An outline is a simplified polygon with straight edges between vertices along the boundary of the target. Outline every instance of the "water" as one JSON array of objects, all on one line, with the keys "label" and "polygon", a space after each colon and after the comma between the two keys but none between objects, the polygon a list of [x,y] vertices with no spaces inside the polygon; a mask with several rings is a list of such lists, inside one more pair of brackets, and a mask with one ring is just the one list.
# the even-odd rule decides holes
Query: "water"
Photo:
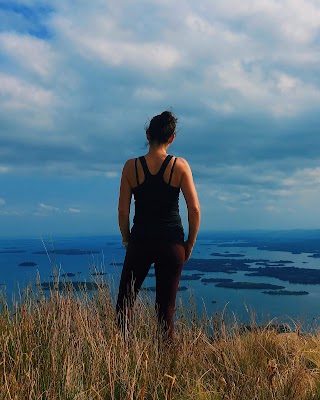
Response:
[{"label": "water", "polygon": [[[64,237],[41,240],[37,238],[33,239],[0,239],[0,290],[4,291],[9,301],[13,296],[17,297],[30,282],[35,282],[38,273],[42,281],[51,281],[52,269],[54,264],[58,265],[60,276],[64,273],[74,273],[75,277],[66,278],[70,280],[90,281],[90,271],[94,272],[96,268],[107,273],[103,278],[111,283],[115,297],[121,272],[121,265],[116,265],[123,262],[125,251],[118,236],[100,236],[98,237]],[[259,322],[263,323],[275,318],[281,321],[298,320],[306,324],[317,324],[319,316],[320,285],[293,284],[270,277],[255,277],[245,276],[244,270],[232,275],[220,272],[213,273],[209,272],[204,273],[203,278],[231,278],[235,281],[258,282],[268,283],[285,286],[285,290],[307,291],[310,295],[300,296],[273,296],[262,294],[263,290],[251,289],[237,289],[219,288],[213,283],[205,284],[199,280],[191,281],[181,281],[180,286],[188,286],[188,291],[180,292],[178,296],[186,303],[191,294],[200,313],[205,308],[209,316],[217,311],[227,310],[229,314],[234,314],[239,321],[248,322],[251,317],[251,310],[254,310]],[[210,238],[197,240],[192,257],[204,259],[209,258],[223,258],[219,256],[212,256],[211,253],[233,253],[244,254],[241,258],[258,259],[264,259],[272,261],[286,260],[294,262],[288,266],[320,269],[320,259],[308,257],[310,253],[294,254],[289,252],[277,251],[259,250],[255,247],[220,247]],[[55,250],[80,249],[88,254],[76,255],[54,254],[33,254],[38,251]],[[144,286],[155,286],[155,278],[147,277]],[[19,266],[18,263],[27,262],[35,262],[37,266]],[[186,275],[199,272],[186,270],[182,273]],[[95,250],[100,254],[90,254]]]}]

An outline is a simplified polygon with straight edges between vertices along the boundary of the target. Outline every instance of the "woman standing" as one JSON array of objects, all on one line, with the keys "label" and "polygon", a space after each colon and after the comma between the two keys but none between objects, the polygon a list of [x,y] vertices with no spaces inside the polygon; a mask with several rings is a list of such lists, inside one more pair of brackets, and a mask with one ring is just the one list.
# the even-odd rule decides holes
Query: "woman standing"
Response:
[{"label": "woman standing", "polygon": [[[177,120],[173,113],[165,110],[163,113],[152,118],[146,133],[149,145],[149,152],[144,156],[129,160],[125,163],[122,174],[118,209],[119,225],[126,252],[120,283],[117,304],[117,311],[120,324],[124,324],[125,319],[129,316],[132,310],[136,296],[149,270],[152,263],[154,263],[156,279],[156,308],[159,321],[169,339],[173,337],[174,329],[173,317],[175,310],[176,295],[184,262],[189,259],[198,233],[200,221],[200,206],[190,167],[186,160],[168,155],[167,150],[175,138]],[[188,212],[188,238],[184,241],[184,233],[179,212],[179,196],[180,188],[184,196]],[[135,200],[135,213],[131,232],[129,215],[132,194]]]}]

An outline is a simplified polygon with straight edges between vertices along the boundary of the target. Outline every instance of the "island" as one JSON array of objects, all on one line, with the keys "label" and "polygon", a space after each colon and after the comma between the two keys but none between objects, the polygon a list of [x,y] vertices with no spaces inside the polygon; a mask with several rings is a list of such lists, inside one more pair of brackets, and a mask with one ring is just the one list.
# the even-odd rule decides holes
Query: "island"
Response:
[{"label": "island", "polygon": [[100,252],[101,251],[94,250],[90,250],[70,249],[55,249],[57,250],[39,251],[34,252],[31,254],[47,254],[66,255],[84,255],[99,254]]},{"label": "island", "polygon": [[269,289],[273,290],[284,289],[284,286],[275,285],[266,283],[245,282],[222,282],[215,285],[217,287],[227,288],[236,289]]},{"label": "island", "polygon": [[223,278],[203,278],[202,277],[201,282],[206,283],[216,283],[229,282],[233,282],[233,279]]},{"label": "island", "polygon": [[108,274],[105,272],[92,272],[94,273],[90,273],[90,275],[95,276],[102,276]]},{"label": "island", "polygon": [[[147,291],[147,292],[149,291],[154,292],[156,291],[156,287],[154,286],[150,286],[148,287],[142,287],[141,290],[143,291]],[[180,291],[184,291],[188,290],[188,288],[184,286],[182,286],[178,288],[179,293]]]},{"label": "island", "polygon": [[[60,276],[65,277],[72,277],[76,275],[73,273],[64,273]],[[51,278],[58,279],[60,275],[58,273],[54,275],[50,275]],[[76,273],[79,275],[83,272],[79,271]]]},{"label": "island", "polygon": [[[244,271],[246,276],[263,276],[277,278],[282,281],[286,281],[290,283],[313,284],[320,284],[320,270],[309,268],[299,268],[290,266],[280,267],[275,266],[255,267],[254,264],[261,263],[270,263],[270,260],[258,259],[200,259],[192,258],[186,262],[184,266],[184,270],[188,270],[204,272],[222,272],[228,274],[234,274],[240,271]],[[290,261],[281,260],[278,262],[273,261],[271,265],[283,263],[288,264],[292,262]]]},{"label": "island", "polygon": [[26,251],[24,250],[1,250],[0,253],[3,254],[15,254],[26,253]]},{"label": "island", "polygon": [[122,266],[123,264],[123,262],[112,262],[108,265],[115,266]]},{"label": "island", "polygon": [[34,262],[30,262],[24,261],[26,262],[23,262],[17,265],[20,266],[25,266],[27,267],[39,265],[38,264]]},{"label": "island", "polygon": [[320,270],[308,268],[286,267],[260,267],[258,268],[251,268],[250,272],[245,273],[246,276],[263,276],[277,278],[280,280],[290,282],[288,283],[313,284],[320,284]]},{"label": "island", "polygon": [[189,281],[196,280],[200,280],[202,275],[204,274],[192,274],[190,275],[181,275],[181,276],[180,280]]},{"label": "island", "polygon": [[[231,240],[227,242],[218,244],[218,247],[255,247],[259,250],[278,251],[289,252],[293,254],[310,253],[319,254],[315,257],[320,257],[320,238],[285,238],[283,232],[281,237],[275,237],[247,238],[240,242],[238,241]],[[319,236],[319,231],[316,235]]]},{"label": "island", "polygon": [[263,291],[262,293],[270,295],[295,295],[293,296],[302,295],[307,295],[310,293],[306,291],[297,291],[281,290],[275,291],[271,290],[273,291]]},{"label": "island", "polygon": [[285,266],[285,264],[293,263],[293,261],[287,261],[281,260],[277,262],[272,261],[268,262],[258,262],[254,265],[262,266],[273,267],[280,267]]},{"label": "island", "polygon": [[238,271],[251,271],[250,265],[259,262],[267,262],[270,260],[260,259],[212,259],[204,259],[190,258],[184,265],[184,270],[191,270],[203,272],[214,272],[235,273]]},{"label": "island", "polygon": [[105,284],[98,284],[94,282],[76,281],[72,281],[74,282],[43,282],[42,281],[41,286],[43,290],[53,290],[66,291],[64,290],[71,291],[73,290],[78,291],[84,291],[88,290],[89,291],[96,290],[100,288],[107,287],[107,285]]},{"label": "island", "polygon": [[232,253],[227,252],[223,253],[213,253],[209,254],[212,256],[229,257],[231,258],[236,257],[244,257],[244,254]]}]

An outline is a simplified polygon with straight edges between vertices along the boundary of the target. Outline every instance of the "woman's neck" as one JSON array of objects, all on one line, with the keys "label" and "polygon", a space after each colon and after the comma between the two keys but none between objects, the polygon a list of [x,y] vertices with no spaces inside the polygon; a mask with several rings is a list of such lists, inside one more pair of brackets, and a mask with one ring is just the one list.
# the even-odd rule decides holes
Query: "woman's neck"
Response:
[{"label": "woman's neck", "polygon": [[167,151],[169,146],[167,145],[163,145],[157,146],[149,145],[149,149],[148,154],[152,156],[162,156],[167,155]]}]

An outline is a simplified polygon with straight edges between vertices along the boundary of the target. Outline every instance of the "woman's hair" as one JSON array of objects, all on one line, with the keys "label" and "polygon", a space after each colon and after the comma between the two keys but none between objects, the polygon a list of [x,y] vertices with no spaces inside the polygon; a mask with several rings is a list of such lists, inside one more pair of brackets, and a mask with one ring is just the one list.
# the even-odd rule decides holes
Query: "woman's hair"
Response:
[{"label": "woman's hair", "polygon": [[150,143],[161,145],[167,143],[170,137],[175,133],[176,129],[177,119],[173,113],[169,111],[165,111],[158,115],[154,116],[151,120],[149,126],[146,131],[149,135],[149,139]]}]

